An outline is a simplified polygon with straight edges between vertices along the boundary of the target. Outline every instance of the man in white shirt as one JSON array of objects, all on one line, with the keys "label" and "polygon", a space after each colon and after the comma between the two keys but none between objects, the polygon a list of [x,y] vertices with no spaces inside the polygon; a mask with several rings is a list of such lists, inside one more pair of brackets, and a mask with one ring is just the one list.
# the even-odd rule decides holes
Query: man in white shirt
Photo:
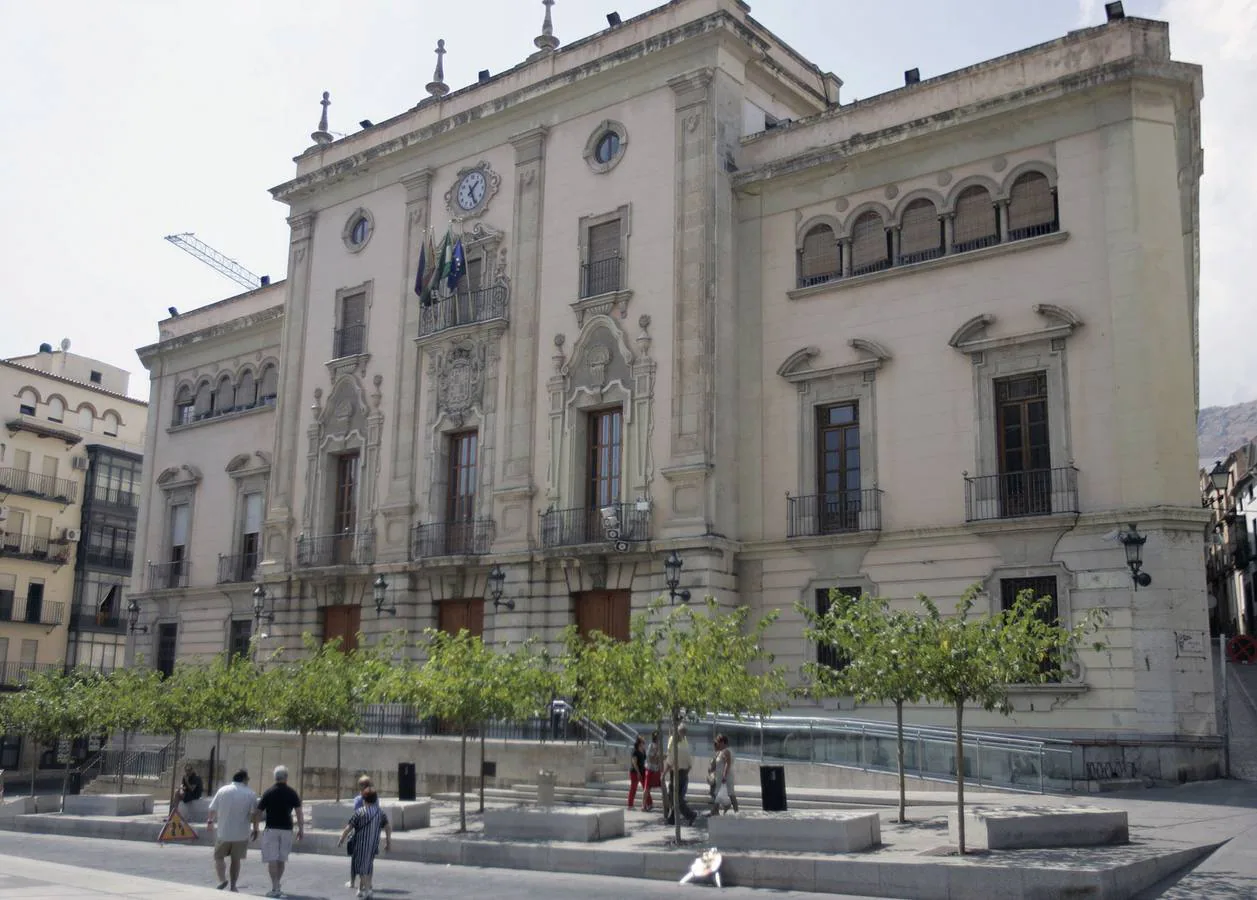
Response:
[{"label": "man in white shirt", "polygon": [[[248,786],[249,777],[247,771],[241,770],[234,773],[232,782],[219,789],[211,800],[207,821],[207,827],[216,829],[213,861],[219,882],[217,886],[220,891],[230,886],[230,892],[237,892],[237,882],[242,862],[247,855],[248,841],[258,837],[257,795]],[[230,857],[230,877],[228,880],[226,861]]]}]

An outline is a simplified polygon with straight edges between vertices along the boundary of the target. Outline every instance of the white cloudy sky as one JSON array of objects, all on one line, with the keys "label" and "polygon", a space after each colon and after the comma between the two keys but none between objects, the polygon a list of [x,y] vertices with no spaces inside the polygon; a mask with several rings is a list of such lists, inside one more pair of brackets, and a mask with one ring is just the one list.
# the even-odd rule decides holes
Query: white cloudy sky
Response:
[{"label": "white cloudy sky", "polygon": [[[530,53],[543,11],[539,0],[478,0],[474,3],[421,0],[113,0],[0,0],[0,269],[0,357],[32,352],[40,342],[71,338],[74,350],[142,373],[133,348],[156,339],[156,322],[170,305],[188,309],[234,293],[233,284],[162,240],[165,234],[191,231],[257,273],[283,277],[287,237],[284,208],[271,200],[266,189],[289,178],[317,120],[320,91],[332,91],[331,129],[351,132],[362,118],[382,120],[417,103],[430,76],[436,38],[447,40],[447,79],[454,87],[472,82],[480,68],[502,71]],[[1251,326],[1240,327],[1257,216],[1257,178],[1243,160],[1257,141],[1257,0],[1125,0],[1127,14],[1169,19],[1175,57],[1205,64],[1204,134],[1206,169],[1202,191],[1202,402],[1207,405],[1257,398],[1257,354],[1252,353]],[[802,53],[845,79],[844,98],[865,97],[900,85],[904,69],[919,67],[926,78],[1103,21],[1101,0],[886,0],[877,4],[859,0],[752,0],[753,15]],[[558,0],[554,8],[556,34],[572,41],[605,27],[605,12],[638,15],[662,0]],[[134,377],[132,394],[147,396],[146,378]]]}]

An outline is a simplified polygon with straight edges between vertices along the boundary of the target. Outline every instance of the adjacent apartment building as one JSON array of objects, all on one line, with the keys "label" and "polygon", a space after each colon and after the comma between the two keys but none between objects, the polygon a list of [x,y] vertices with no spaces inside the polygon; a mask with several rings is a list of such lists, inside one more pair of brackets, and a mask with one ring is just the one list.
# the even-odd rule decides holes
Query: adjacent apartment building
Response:
[{"label": "adjacent apartment building", "polygon": [[[1216,746],[1195,451],[1200,68],[1171,59],[1168,24],[1113,15],[1108,23],[936,78],[909,72],[898,91],[843,103],[840,79],[795,53],[735,0],[679,0],[562,47],[547,8],[535,51],[514,68],[451,92],[440,65],[414,109],[334,140],[325,113],[291,180],[272,189],[292,227],[287,280],[162,323],[160,341],[139,351],[152,379],[149,482],[140,527],[144,650],[162,660],[222,652],[262,625],[273,643],[406,629],[467,627],[493,641],[555,636],[567,624],[625,635],[630,614],[675,586],[781,615],[770,638],[778,660],[794,668],[815,656],[794,606],[823,607],[830,588],[874,592],[906,607],[922,591],[947,604],[976,582],[993,610],[1027,587],[1051,595],[1064,623],[1097,606],[1109,611],[1104,653],[1085,653],[1064,683],[1018,689],[1012,719],[978,716],[979,724],[1211,753]],[[460,242],[466,270],[417,297],[415,276],[447,232]],[[1141,562],[1152,583],[1136,589],[1118,535],[1134,523],[1145,538]]]},{"label": "adjacent apartment building", "polygon": [[[1201,502],[1211,516],[1206,532],[1205,553],[1212,634],[1253,636],[1257,629],[1255,582],[1257,575],[1257,440],[1249,440],[1222,460],[1200,472]],[[1246,646],[1237,660],[1251,663],[1251,649]]]}]

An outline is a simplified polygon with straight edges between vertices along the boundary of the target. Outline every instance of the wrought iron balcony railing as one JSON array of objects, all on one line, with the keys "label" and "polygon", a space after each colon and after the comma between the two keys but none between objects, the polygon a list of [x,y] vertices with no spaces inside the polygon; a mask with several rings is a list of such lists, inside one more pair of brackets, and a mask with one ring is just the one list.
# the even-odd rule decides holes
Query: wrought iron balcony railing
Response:
[{"label": "wrought iron balcony railing", "polygon": [[99,503],[129,509],[138,509],[139,493],[104,484],[97,484],[91,494],[92,503]]},{"label": "wrought iron balcony railing", "polygon": [[506,319],[508,308],[508,290],[505,284],[495,284],[481,289],[458,293],[442,298],[420,309],[419,337],[435,334],[458,326]]},{"label": "wrought iron balcony railing", "polygon": [[541,513],[540,537],[542,548],[623,542],[630,543],[646,541],[650,536],[650,509],[639,509],[632,503],[615,503],[602,508],[551,509]]},{"label": "wrought iron balcony railing", "polygon": [[994,475],[966,477],[966,522],[1079,512],[1077,481],[1077,469],[1072,466],[1004,473]]},{"label": "wrought iron balcony railing", "polygon": [[1051,221],[1009,230],[1008,239],[1011,241],[1021,240],[1057,232],[1060,230],[1059,220],[1055,218]]},{"label": "wrought iron balcony railing", "polygon": [[359,355],[365,352],[365,324],[352,324],[335,329],[334,336],[334,358],[338,359],[346,357]]},{"label": "wrought iron balcony railing", "polygon": [[10,662],[8,663],[0,663],[0,687],[12,688],[25,686],[30,679],[37,673],[60,671],[65,667],[60,663],[38,663]]},{"label": "wrought iron balcony railing", "polygon": [[810,275],[799,275],[797,281],[798,288],[804,288],[840,279],[843,276],[841,270],[837,269],[829,272]]},{"label": "wrought iron balcony railing", "polygon": [[185,588],[189,585],[190,569],[190,560],[184,560],[161,563],[149,563],[146,586],[148,590],[165,590]]},{"label": "wrought iron balcony railing", "polygon": [[98,549],[94,550],[90,548],[85,550],[82,558],[85,563],[93,567],[104,568],[124,572],[129,572],[133,564],[133,554],[114,550]]},{"label": "wrought iron balcony railing", "polygon": [[217,584],[242,583],[252,581],[259,561],[259,555],[256,550],[248,553],[225,555],[219,554]]},{"label": "wrought iron balcony railing", "polygon": [[60,625],[64,621],[65,603],[58,601],[50,601],[38,598],[16,598],[6,592],[5,600],[0,600],[0,621],[52,626]]},{"label": "wrought iron balcony railing", "polygon": [[620,257],[611,257],[606,259],[598,260],[583,264],[581,268],[581,299],[621,290],[622,286],[622,269]]},{"label": "wrought iron balcony railing", "polygon": [[787,536],[791,538],[797,537],[859,532],[879,531],[881,527],[880,503],[882,491],[877,488],[792,497],[787,497]]},{"label": "wrought iron balcony railing", "polygon": [[414,526],[411,558],[415,560],[443,556],[475,556],[488,554],[496,531],[494,520],[485,518],[459,522],[426,523]]},{"label": "wrought iron balcony railing", "polygon": [[306,568],[353,565],[360,566],[373,564],[375,559],[374,530],[360,530],[312,537],[302,536],[297,540],[297,565]]},{"label": "wrought iron balcony railing", "polygon": [[68,545],[43,537],[27,534],[19,534],[7,532],[0,532],[0,556],[15,557],[57,565],[63,565],[69,561],[70,553]]},{"label": "wrought iron balcony railing", "polygon": [[77,499],[78,485],[70,480],[14,468],[0,468],[0,493],[9,494],[17,494],[48,499],[57,502],[72,503]]}]

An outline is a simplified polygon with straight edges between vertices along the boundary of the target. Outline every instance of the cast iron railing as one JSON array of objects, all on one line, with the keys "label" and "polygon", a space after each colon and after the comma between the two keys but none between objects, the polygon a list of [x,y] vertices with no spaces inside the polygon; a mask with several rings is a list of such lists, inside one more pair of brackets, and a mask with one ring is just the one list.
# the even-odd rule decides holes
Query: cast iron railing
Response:
[{"label": "cast iron railing", "polygon": [[13,597],[10,599],[0,600],[0,621],[53,626],[60,625],[64,620],[65,604],[61,602],[28,597],[20,599],[6,593],[6,597]]},{"label": "cast iron railing", "polygon": [[1079,512],[1077,481],[1077,469],[1072,466],[981,476],[966,476],[966,522]]},{"label": "cast iron railing", "polygon": [[126,490],[116,486],[110,486],[106,484],[97,484],[92,491],[92,501],[118,507],[133,509],[138,508],[139,495],[135,492]]},{"label": "cast iron railing", "polygon": [[69,546],[63,543],[55,542],[47,537],[41,537],[29,534],[19,534],[8,532],[0,532],[0,556],[16,557],[58,565],[66,564],[69,560]]},{"label": "cast iron railing", "polygon": [[365,324],[360,324],[345,325],[335,330],[333,354],[336,359],[363,354],[365,346]]},{"label": "cast iron railing", "polygon": [[70,480],[14,468],[2,468],[0,472],[0,493],[15,494],[44,498],[60,502],[71,503],[77,499],[77,484]]},{"label": "cast iron railing", "polygon": [[116,614],[101,612],[76,612],[71,615],[70,626],[70,631],[83,631],[88,630],[122,632],[125,626],[123,620]]},{"label": "cast iron railing", "polygon": [[851,532],[876,531],[881,530],[881,517],[880,502],[882,492],[879,488],[792,497],[787,497],[787,536],[791,538]]},{"label": "cast iron railing", "polygon": [[586,263],[581,266],[581,299],[592,297],[601,294],[622,290],[621,267],[621,260],[618,256]]},{"label": "cast iron railing", "polygon": [[495,284],[478,290],[452,294],[420,309],[419,337],[430,335],[455,327],[507,318],[508,292],[505,284]]},{"label": "cast iron railing", "polygon": [[63,665],[59,663],[37,663],[12,662],[0,664],[0,687],[20,687],[25,685],[32,676],[38,673],[59,671],[63,669]]},{"label": "cast iron railing", "polygon": [[363,530],[309,537],[303,535],[297,539],[297,565],[306,568],[349,565],[372,565],[375,559],[374,530]]},{"label": "cast iron railing", "polygon": [[460,522],[427,523],[418,525],[413,529],[411,558],[415,560],[440,556],[483,555],[488,553],[495,534],[495,522],[491,519],[486,518]]},{"label": "cast iron railing", "polygon": [[258,564],[259,555],[256,550],[248,553],[225,555],[220,554],[218,558],[218,576],[217,583],[221,584],[232,583],[240,583],[252,581]]},{"label": "cast iron railing", "polygon": [[808,276],[800,275],[797,280],[797,286],[800,288],[805,288],[839,279],[843,276],[841,270],[836,269],[832,271]]},{"label": "cast iron railing", "polygon": [[635,503],[615,503],[599,509],[576,508],[559,510],[552,509],[541,513],[540,530],[541,545],[545,548],[600,543],[626,542],[631,543],[649,540],[650,534],[650,508],[639,510]]},{"label": "cast iron railing", "polygon": [[147,590],[161,590],[186,588],[189,582],[190,568],[190,560],[184,560],[161,563],[148,563]]},{"label": "cast iron railing", "polygon": [[1057,232],[1060,230],[1059,220],[1055,218],[1051,221],[1009,230],[1008,238],[1010,242]]}]

